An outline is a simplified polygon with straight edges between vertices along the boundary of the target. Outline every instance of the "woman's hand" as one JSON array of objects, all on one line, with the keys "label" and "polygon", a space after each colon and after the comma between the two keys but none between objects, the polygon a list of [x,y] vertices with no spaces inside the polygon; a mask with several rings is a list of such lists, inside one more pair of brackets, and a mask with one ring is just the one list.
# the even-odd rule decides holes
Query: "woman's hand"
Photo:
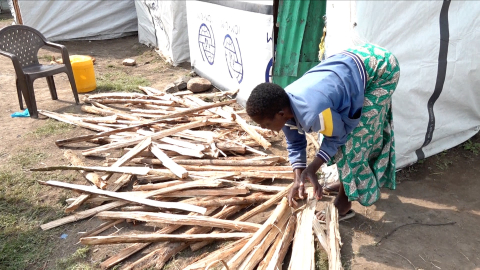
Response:
[{"label": "woman's hand", "polygon": [[307,167],[301,174],[300,177],[299,182],[305,183],[306,179],[308,179],[312,185],[314,189],[314,194],[315,196],[319,201],[322,197],[322,187],[319,183],[318,180],[316,173],[324,162],[323,159],[319,158],[320,157],[315,157],[315,158]]},{"label": "woman's hand", "polygon": [[303,199],[305,198],[307,194],[305,192],[304,182],[300,182],[302,171],[303,173],[303,169],[295,169],[294,172],[294,183],[292,187],[290,189],[287,197],[289,205],[289,206],[294,207],[292,206],[297,206],[298,203],[294,200],[297,198]]}]

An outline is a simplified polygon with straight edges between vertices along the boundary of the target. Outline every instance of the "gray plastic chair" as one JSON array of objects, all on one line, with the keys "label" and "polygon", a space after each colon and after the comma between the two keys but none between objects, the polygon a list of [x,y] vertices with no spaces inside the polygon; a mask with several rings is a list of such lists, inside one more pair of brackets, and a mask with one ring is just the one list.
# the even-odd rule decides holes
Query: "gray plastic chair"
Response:
[{"label": "gray plastic chair", "polygon": [[[46,77],[52,99],[56,100],[58,99],[54,81],[53,75],[65,72],[68,77],[76,103],[79,104],[79,99],[75,82],[69,58],[68,52],[65,46],[47,41],[45,37],[36,29],[22,25],[11,25],[0,30],[0,55],[8,57],[12,60],[16,74],[16,81],[17,93],[21,110],[23,110],[22,93],[31,117],[38,118],[38,114],[33,86],[35,79],[43,77]],[[64,64],[50,65],[43,65],[38,62],[38,50],[44,46],[54,47],[61,50],[62,58]]]}]

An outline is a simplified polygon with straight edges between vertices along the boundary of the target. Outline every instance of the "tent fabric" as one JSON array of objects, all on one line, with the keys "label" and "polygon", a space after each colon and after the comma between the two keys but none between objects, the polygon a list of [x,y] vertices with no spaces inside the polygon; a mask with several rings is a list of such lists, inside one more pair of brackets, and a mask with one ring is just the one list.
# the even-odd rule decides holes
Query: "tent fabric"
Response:
[{"label": "tent fabric", "polygon": [[188,38],[187,23],[186,0],[176,1],[152,0],[137,0],[135,3],[138,19],[138,33],[140,43],[158,48],[158,53],[165,57],[166,60],[174,65],[177,65],[183,62],[190,61],[189,43]]},{"label": "tent fabric", "polygon": [[41,32],[48,40],[53,41],[79,39],[93,40],[118,38],[127,35],[136,34],[137,30],[137,16],[135,10],[134,0],[110,1],[88,1],[84,0],[76,1],[29,1],[19,0],[18,2],[24,25],[33,27]]},{"label": "tent fabric", "polygon": [[467,140],[480,130],[480,95],[476,94],[480,79],[480,57],[476,40],[480,39],[480,6],[473,2],[463,1],[333,1],[327,3],[327,27],[326,50],[327,56],[359,43],[370,42],[386,48],[395,54],[400,64],[401,72],[399,84],[393,98],[393,114],[395,130],[397,168],[403,167],[457,145]]}]

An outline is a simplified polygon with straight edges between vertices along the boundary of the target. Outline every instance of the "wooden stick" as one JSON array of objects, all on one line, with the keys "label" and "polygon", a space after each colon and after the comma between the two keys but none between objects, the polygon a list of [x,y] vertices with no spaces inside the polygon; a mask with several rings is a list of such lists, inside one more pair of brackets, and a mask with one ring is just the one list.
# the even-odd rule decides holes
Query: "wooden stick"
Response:
[{"label": "wooden stick", "polygon": [[[128,104],[126,103],[135,104],[149,104],[167,106],[173,106],[175,102],[171,101],[154,100],[134,99],[124,99],[108,98],[104,98],[102,99],[98,98],[94,101],[103,104]],[[94,100],[89,100],[90,103]]]},{"label": "wooden stick", "polygon": [[241,216],[234,220],[241,221],[245,221],[254,216],[264,211],[279,201],[286,196],[288,192],[293,185],[293,183],[288,186],[282,191],[278,193],[274,196],[265,202],[260,205],[259,205],[250,211],[247,212]]},{"label": "wooden stick", "polygon": [[115,173],[126,173],[136,175],[147,175],[151,170],[150,168],[144,167],[115,167],[117,168],[109,167],[97,167],[77,166],[50,166],[52,167],[34,168],[30,169],[30,171],[42,171],[65,170],[74,170],[95,171]]},{"label": "wooden stick", "polygon": [[[218,107],[214,108],[208,109],[209,112],[216,114],[228,120],[229,120],[233,121],[235,118],[234,114],[232,112],[228,112]],[[199,105],[197,106],[205,106],[211,104],[204,101],[197,97],[193,96],[187,96],[185,98],[190,100],[197,104]]]},{"label": "wooden stick", "polygon": [[[92,183],[96,186],[101,189],[105,189],[106,187],[106,183],[102,181],[99,175],[95,173],[88,173],[82,170],[80,170],[80,172],[88,181]],[[85,165],[81,159],[76,155],[74,154],[72,150],[65,150],[64,155],[69,161],[73,166],[83,166]]]},{"label": "wooden stick", "polygon": [[235,197],[223,198],[213,197],[209,200],[207,201],[191,202],[191,204],[204,207],[222,206],[227,205],[246,205],[253,204],[268,200],[272,198],[272,196],[270,195],[264,195],[260,193],[254,193],[254,194],[244,197]]},{"label": "wooden stick", "polygon": [[70,124],[76,125],[84,128],[89,129],[96,131],[109,131],[113,129],[107,127],[103,127],[98,125],[87,123],[80,121],[75,117],[68,117],[68,116],[52,112],[43,110],[38,110],[38,113],[53,119]]},{"label": "wooden stick", "polygon": [[158,148],[156,143],[152,143],[150,147],[150,151],[161,161],[163,165],[169,169],[173,173],[182,179],[185,179],[188,175],[188,173],[186,169],[176,163],[166,155],[163,151]]},{"label": "wooden stick", "polygon": [[91,123],[97,124],[100,123],[106,123],[113,124],[117,122],[117,116],[115,115],[110,115],[112,116],[100,117],[85,117],[81,118],[81,121]]},{"label": "wooden stick", "polygon": [[245,131],[258,143],[266,149],[270,148],[271,146],[270,142],[269,142],[246,122],[246,121],[237,114],[235,113],[231,107],[227,107],[225,108],[230,109],[235,116],[235,120],[242,128]]},{"label": "wooden stick", "polygon": [[327,256],[330,251],[327,245],[327,236],[325,230],[326,230],[325,225],[320,223],[318,219],[314,218],[313,222],[313,226],[314,232],[317,237],[319,242],[327,254]]},{"label": "wooden stick", "polygon": [[[232,165],[241,166],[270,166],[275,165],[276,161],[261,160],[257,161],[248,159],[246,160],[212,159],[174,159],[175,162],[180,165],[193,165],[202,166],[206,165],[223,166],[234,166]],[[135,158],[130,161],[138,164],[143,164],[162,165],[162,162],[156,159],[150,158]],[[116,158],[108,158],[107,161],[114,161],[119,160]]]},{"label": "wooden stick", "polygon": [[95,229],[82,235],[82,237],[88,237],[95,236],[112,227],[118,224],[123,222],[125,220],[114,220],[106,222]]},{"label": "wooden stick", "polygon": [[274,225],[264,238],[259,245],[255,246],[246,259],[244,260],[239,269],[246,270],[253,270],[255,266],[257,266],[260,261],[264,258],[268,249],[272,244],[277,237],[282,238],[277,235],[283,232],[289,219],[292,214],[291,208],[290,211],[286,211],[279,219],[277,224]]},{"label": "wooden stick", "polygon": [[329,269],[336,270],[343,269],[341,262],[340,255],[340,246],[342,245],[339,231],[338,216],[338,211],[336,207],[332,203],[328,203],[325,210],[326,214],[327,234],[327,246],[330,252],[327,252],[329,261]]},{"label": "wooden stick", "polygon": [[227,183],[236,186],[242,186],[247,188],[250,190],[260,191],[265,192],[279,192],[284,191],[285,188],[283,187],[274,186],[270,186],[255,184],[248,183],[243,181],[241,182],[234,181],[221,179],[217,179],[220,181],[224,183]]},{"label": "wooden stick", "polygon": [[205,269],[206,266],[213,262],[221,260],[226,258],[228,255],[233,254],[239,250],[247,243],[248,239],[241,239],[217,250],[211,253],[207,256],[206,257],[191,264],[184,268],[183,270],[196,270]]},{"label": "wooden stick", "polygon": [[293,167],[289,166],[222,166],[206,165],[200,166],[184,165],[185,166],[183,167],[189,171],[232,171],[230,172],[236,171],[247,172],[251,171],[256,172],[269,172],[273,171],[278,172],[286,172],[291,173]]},{"label": "wooden stick", "polygon": [[[196,121],[198,122],[187,123],[189,124],[180,125],[170,129],[158,132],[151,136],[152,141],[154,139],[160,139],[164,137],[172,135],[180,131],[193,128],[204,126],[210,123],[207,121]],[[114,143],[105,146],[101,146],[90,150],[85,151],[81,154],[86,155],[91,155],[96,154],[110,150],[128,146],[139,142],[143,140],[143,137],[138,139],[133,139],[122,142]]]},{"label": "wooden stick", "polygon": [[[206,106],[191,109],[181,112],[171,114],[159,119],[145,123],[140,124],[131,126],[126,128],[118,129],[91,135],[86,135],[68,139],[66,140],[57,140],[56,142],[57,146],[61,146],[67,144],[77,142],[87,141],[92,139],[106,136],[126,131],[133,130],[144,127],[149,126],[160,123],[164,119],[173,118],[182,116],[201,111],[211,108],[219,106],[223,106],[237,102],[234,100],[227,101],[216,103]],[[112,113],[108,115],[113,115]]]},{"label": "wooden stick", "polygon": [[242,187],[244,188],[226,188],[204,189],[199,189],[179,191],[170,193],[160,196],[161,198],[170,197],[193,197],[216,196],[231,196],[244,195],[249,193],[249,189]]},{"label": "wooden stick", "polygon": [[47,230],[66,224],[87,218],[92,216],[100,212],[116,208],[117,207],[123,206],[127,204],[127,202],[121,201],[115,201],[104,205],[87,210],[80,212],[74,214],[63,218],[46,223],[40,226],[42,230]]},{"label": "wooden stick", "polygon": [[164,188],[181,184],[187,183],[190,181],[175,180],[167,182],[154,184],[138,185],[134,185],[132,190],[135,191],[143,191],[156,190]]},{"label": "wooden stick", "polygon": [[267,255],[262,261],[259,265],[258,270],[265,270],[263,269],[272,270],[281,269],[281,265],[284,259],[290,245],[293,239],[297,221],[295,215],[292,215],[282,236],[277,238],[277,240]]},{"label": "wooden stick", "polygon": [[121,243],[145,243],[167,241],[191,241],[214,240],[232,240],[246,238],[250,238],[252,235],[252,233],[223,233],[219,234],[203,234],[187,235],[183,234],[179,235],[165,234],[151,234],[111,236],[101,236],[81,238],[80,241],[81,244],[90,245],[114,244]]},{"label": "wooden stick", "polygon": [[233,258],[229,260],[228,265],[229,269],[238,269],[238,267],[242,262],[248,254],[265,236],[272,227],[277,224],[280,218],[289,208],[288,206],[287,199],[283,198],[282,202],[279,204],[272,214],[268,219],[261,227],[250,239],[242,248],[239,252],[235,254]]},{"label": "wooden stick", "polygon": [[119,199],[132,202],[161,208],[176,209],[194,212],[205,214],[206,208],[196,206],[183,203],[171,202],[163,202],[151,200],[150,199],[134,197],[119,193],[101,190],[94,188],[86,186],[72,184],[55,181],[49,181],[45,182],[41,181],[38,182],[41,184],[59,187],[76,190],[78,190],[89,193],[102,195]]},{"label": "wooden stick", "polygon": [[97,217],[104,219],[133,219],[141,221],[150,222],[185,225],[216,227],[230,229],[237,231],[256,232],[260,227],[260,225],[254,223],[234,221],[218,219],[205,216],[192,216],[172,214],[143,212],[118,212],[107,211],[97,214]]},{"label": "wooden stick", "polygon": [[298,225],[299,229],[295,235],[295,238],[293,244],[291,261],[290,262],[289,269],[312,269],[312,259],[311,257],[313,253],[311,243],[313,238],[312,231],[312,224],[314,217],[314,213],[317,200],[313,198],[313,192],[310,192],[306,207],[302,212],[302,216]]}]

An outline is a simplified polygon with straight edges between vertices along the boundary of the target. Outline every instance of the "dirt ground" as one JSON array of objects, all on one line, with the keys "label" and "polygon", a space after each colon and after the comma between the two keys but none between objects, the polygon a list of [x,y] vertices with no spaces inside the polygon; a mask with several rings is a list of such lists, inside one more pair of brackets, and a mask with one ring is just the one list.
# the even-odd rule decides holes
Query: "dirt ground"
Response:
[{"label": "dirt ground", "polygon": [[[342,223],[340,227],[343,244],[342,251],[342,261],[346,269],[480,269],[480,231],[477,226],[480,222],[480,186],[476,182],[480,173],[480,155],[476,155],[479,149],[461,145],[397,172],[397,190],[383,190],[382,197],[373,207],[365,207],[353,202],[353,208],[357,213],[356,217]],[[44,153],[46,157],[30,167],[66,164],[62,150],[54,145],[55,140],[86,134],[86,130],[79,128],[71,129],[63,133],[50,135],[40,139],[30,134],[47,123],[46,118],[11,118],[10,114],[19,111],[15,85],[15,76],[12,64],[8,58],[0,57],[0,163],[5,164],[14,154],[27,149],[35,149]],[[168,83],[189,72],[189,66],[172,67],[164,63],[152,49],[138,43],[138,36],[132,36],[113,40],[64,42],[71,54],[87,54],[96,57],[95,71],[98,77],[115,70],[147,79],[152,87],[161,89]],[[59,236],[51,239],[55,247],[47,260],[28,265],[27,269],[52,269],[56,260],[69,256],[81,246],[77,243],[81,233],[98,225],[94,219],[64,226],[56,230]],[[38,108],[60,112],[80,112],[80,105],[76,105],[65,74],[55,76],[59,100],[51,100],[46,81],[41,79],[34,82]],[[55,189],[42,187],[36,199],[41,204],[57,204],[64,194]],[[114,252],[103,247],[94,247],[89,254],[88,261],[98,263]],[[138,66],[125,68],[121,63],[124,58],[137,58]],[[176,259],[180,264],[169,265],[169,269],[177,269],[189,259],[182,255]],[[12,22],[3,19],[0,23],[0,29]],[[480,143],[480,135],[471,138],[471,143]],[[42,51],[41,56],[57,55],[51,51]],[[68,234],[67,239],[60,239],[59,234]],[[72,181],[81,183],[80,176]],[[50,216],[56,216],[52,207]],[[39,237],[44,232],[38,230]],[[86,160],[87,164],[95,161]]]}]

